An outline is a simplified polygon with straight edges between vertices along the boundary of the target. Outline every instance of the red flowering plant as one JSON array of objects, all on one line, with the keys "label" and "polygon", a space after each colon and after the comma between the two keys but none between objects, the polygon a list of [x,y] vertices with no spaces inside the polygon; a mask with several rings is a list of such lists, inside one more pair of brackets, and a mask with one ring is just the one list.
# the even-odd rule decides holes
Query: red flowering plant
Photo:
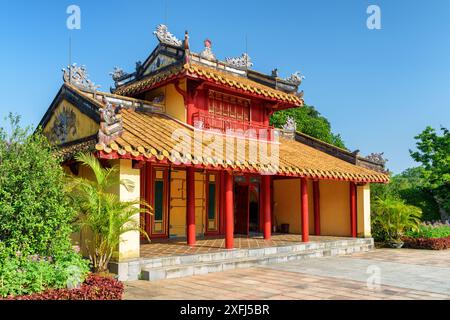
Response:
[{"label": "red flowering plant", "polygon": [[40,293],[36,293],[29,295],[10,296],[6,300],[121,300],[124,290],[123,284],[119,281],[110,277],[104,277],[94,274],[89,274],[87,278],[79,288],[67,289],[51,289]]},{"label": "red flowering plant", "polygon": [[437,222],[432,223],[426,222],[419,226],[418,230],[407,232],[403,239],[405,246],[410,248],[425,249],[441,250],[445,249],[450,248],[450,226],[448,222],[445,223]]}]

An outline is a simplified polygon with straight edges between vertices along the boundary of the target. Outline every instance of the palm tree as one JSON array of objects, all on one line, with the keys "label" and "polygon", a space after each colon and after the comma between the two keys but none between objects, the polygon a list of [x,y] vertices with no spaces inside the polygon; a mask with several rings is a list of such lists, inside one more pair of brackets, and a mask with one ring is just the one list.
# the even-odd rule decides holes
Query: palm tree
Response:
[{"label": "palm tree", "polygon": [[85,243],[94,272],[102,273],[107,272],[108,264],[121,241],[120,236],[129,231],[140,231],[144,236],[148,238],[147,234],[140,226],[139,220],[135,217],[141,213],[150,214],[152,209],[148,204],[141,200],[127,201],[121,201],[118,195],[108,192],[113,187],[117,187],[117,183],[124,187],[129,191],[134,190],[134,185],[132,181],[126,179],[120,180],[118,167],[104,168],[100,163],[97,158],[90,154],[79,154],[74,158],[83,165],[91,169],[94,174],[94,179],[91,180],[83,177],[69,177],[68,186],[71,191],[71,197],[79,213],[76,223],[84,234],[91,235],[85,241]]},{"label": "palm tree", "polygon": [[422,213],[421,209],[414,206],[408,205],[402,200],[391,197],[384,198],[378,198],[375,202],[373,208],[373,222],[374,228],[383,235],[385,241],[396,243],[401,241],[401,237],[405,234],[406,231],[413,230],[417,230],[419,226]]}]

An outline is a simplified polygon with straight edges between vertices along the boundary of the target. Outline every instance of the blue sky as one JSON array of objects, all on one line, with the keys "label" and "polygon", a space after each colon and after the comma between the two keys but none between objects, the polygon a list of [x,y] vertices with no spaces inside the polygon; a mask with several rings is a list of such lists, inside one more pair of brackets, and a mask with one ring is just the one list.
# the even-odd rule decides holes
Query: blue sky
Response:
[{"label": "blue sky", "polygon": [[[67,66],[69,36],[72,36],[72,60],[87,67],[92,80],[107,92],[112,83],[109,73],[115,65],[131,71],[136,61],[145,59],[158,42],[152,33],[158,23],[166,23],[172,33],[182,39],[185,29],[189,30],[192,51],[202,51],[204,38],[212,39],[214,53],[220,58],[240,55],[245,49],[247,36],[248,50],[257,71],[270,72],[275,66],[283,77],[299,69],[306,77],[301,87],[305,92],[305,100],[329,119],[335,132],[340,133],[350,150],[360,149],[362,154],[385,151],[390,169],[397,173],[416,164],[410,159],[408,149],[415,147],[413,137],[429,125],[438,128],[442,125],[450,128],[450,18],[450,1],[442,0],[423,1],[405,0],[388,1],[374,0],[245,1],[241,0],[216,1],[212,0],[188,1],[167,0],[143,1],[63,1],[16,1],[0,1],[0,69],[2,73],[0,80],[1,99],[0,114],[2,118],[10,111],[21,114],[24,124],[37,124],[53,99],[62,83],[61,68]],[[66,9],[71,3],[81,7],[81,30],[67,30],[66,25]],[[370,30],[366,28],[367,8],[371,3],[381,7],[382,30]]]}]

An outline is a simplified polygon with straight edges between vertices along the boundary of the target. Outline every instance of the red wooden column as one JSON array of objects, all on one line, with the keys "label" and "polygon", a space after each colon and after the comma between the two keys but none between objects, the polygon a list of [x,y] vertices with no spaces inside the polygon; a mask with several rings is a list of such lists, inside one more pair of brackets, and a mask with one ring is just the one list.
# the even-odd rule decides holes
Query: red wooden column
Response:
[{"label": "red wooden column", "polygon": [[308,210],[308,193],[307,182],[306,178],[301,178],[301,215],[302,237],[302,241],[304,242],[308,242],[309,240],[309,227],[308,214],[309,216]]},{"label": "red wooden column", "polygon": [[193,101],[190,101],[187,105],[187,110],[186,115],[187,119],[186,119],[187,124],[192,125],[193,125],[193,115],[195,112],[194,108],[195,108]]},{"label": "red wooden column", "polygon": [[263,199],[264,221],[264,239],[266,240],[270,240],[271,236],[271,229],[272,223],[271,218],[272,220],[271,213],[270,192],[271,176],[267,175],[263,175],[265,176],[262,176],[263,188],[263,192],[264,194]]},{"label": "red wooden column", "polygon": [[259,202],[260,200],[259,211],[259,231],[263,233],[264,227],[264,194],[263,190],[264,186],[263,187],[263,183],[261,180],[260,193],[260,197]]},{"label": "red wooden column", "polygon": [[196,236],[195,213],[195,172],[193,167],[188,167],[186,171],[186,178],[187,182],[186,187],[187,196],[186,207],[186,224],[187,240],[187,244],[191,246],[195,245],[196,241]]},{"label": "red wooden column", "polygon": [[229,173],[225,173],[224,178],[225,176],[225,249],[233,249],[234,245],[234,210],[233,187],[233,176]]},{"label": "red wooden column", "polygon": [[319,181],[317,180],[318,181],[313,181],[313,198],[314,204],[313,202],[314,208],[314,225],[315,235],[320,235],[321,231],[320,224],[320,194]]},{"label": "red wooden column", "polygon": [[357,237],[357,215],[356,194],[356,187],[355,183],[351,182],[350,183],[350,211],[351,231],[351,236],[355,238]]}]

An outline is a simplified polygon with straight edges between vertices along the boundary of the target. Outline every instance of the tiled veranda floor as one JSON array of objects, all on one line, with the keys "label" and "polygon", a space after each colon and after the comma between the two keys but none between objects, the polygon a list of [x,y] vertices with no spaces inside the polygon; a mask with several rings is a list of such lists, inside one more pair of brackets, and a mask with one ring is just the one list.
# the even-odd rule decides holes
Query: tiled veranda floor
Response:
[{"label": "tiled veranda floor", "polygon": [[[141,254],[141,258],[152,258],[164,256],[185,255],[215,252],[225,250],[225,240],[223,236],[218,237],[209,237],[202,239],[197,239],[196,245],[192,247],[188,246],[185,239],[174,239],[154,240],[149,244],[144,244],[140,246]],[[252,249],[276,246],[284,246],[299,243],[302,241],[301,235],[291,234],[273,234],[270,240],[264,240],[262,236],[243,236],[235,235],[234,242],[234,247],[238,249]],[[350,239],[352,238],[321,236],[310,236],[310,242],[323,242]]]}]

